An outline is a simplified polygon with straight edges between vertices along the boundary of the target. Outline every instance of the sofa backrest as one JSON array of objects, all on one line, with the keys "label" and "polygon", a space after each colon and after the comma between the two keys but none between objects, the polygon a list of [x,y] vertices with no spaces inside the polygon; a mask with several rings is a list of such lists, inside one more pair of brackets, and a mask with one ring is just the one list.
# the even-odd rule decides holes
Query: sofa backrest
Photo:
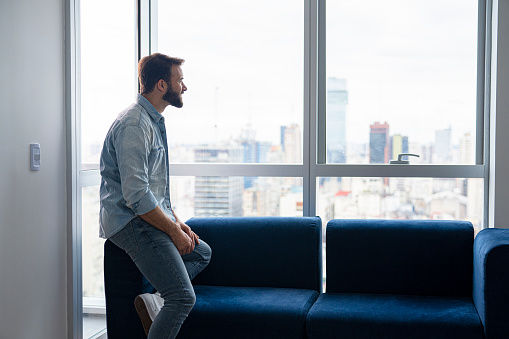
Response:
[{"label": "sofa backrest", "polygon": [[369,293],[447,296],[472,296],[473,252],[474,233],[472,223],[463,221],[401,220],[359,220],[337,219],[329,221],[326,231],[326,292],[345,293]]},{"label": "sofa backrest", "polygon": [[208,266],[193,280],[193,284],[219,286],[256,287],[271,287],[311,289],[321,292],[322,280],[321,219],[317,217],[255,217],[217,218],[192,218],[186,222],[212,249],[212,258]]}]

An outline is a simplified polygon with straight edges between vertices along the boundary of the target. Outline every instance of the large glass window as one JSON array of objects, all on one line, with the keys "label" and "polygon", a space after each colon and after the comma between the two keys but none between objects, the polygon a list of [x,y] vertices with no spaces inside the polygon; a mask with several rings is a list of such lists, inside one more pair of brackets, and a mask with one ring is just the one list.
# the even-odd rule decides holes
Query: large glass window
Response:
[{"label": "large glass window", "polygon": [[168,108],[166,112],[169,129],[168,140],[173,162],[209,162],[208,158],[197,156],[193,149],[204,145],[227,148],[238,147],[240,153],[217,160],[221,162],[252,163],[302,163],[303,95],[303,45],[304,7],[302,1],[286,0],[264,0],[251,3],[228,0],[211,1],[201,0],[173,1],[169,0],[158,0],[158,51],[173,56],[184,58],[184,83],[189,87],[184,96],[184,107],[180,109]]},{"label": "large glass window", "polygon": [[82,170],[98,169],[100,153],[105,136],[110,126],[120,111],[127,107],[134,101],[137,91],[136,48],[135,1],[113,0],[87,0],[81,2],[81,123],[81,166]]},{"label": "large glass window", "polygon": [[[76,141],[79,149],[75,166],[78,172],[76,185],[77,215],[73,245],[80,250],[80,290],[76,293],[84,307],[74,311],[83,322],[82,337],[95,338],[105,333],[104,290],[102,283],[103,241],[98,238],[99,182],[99,154],[107,130],[119,112],[132,103],[137,92],[137,59],[149,53],[159,52],[184,59],[184,82],[188,88],[182,108],[168,107],[165,113],[169,146],[172,206],[180,218],[220,216],[300,216],[319,215],[325,224],[332,218],[443,219],[471,220],[477,232],[485,226],[485,160],[489,152],[483,144],[483,104],[483,60],[477,60],[477,55],[484,55],[484,45],[485,27],[477,27],[478,10],[484,11],[484,2],[472,0],[368,0],[360,2],[349,0],[263,0],[252,3],[230,0],[153,0],[87,0],[80,3],[81,39],[77,64],[79,73]],[[409,164],[388,164],[402,153],[416,153],[420,158],[407,157]]]},{"label": "large glass window", "polygon": [[99,231],[98,219],[99,207],[99,183],[98,178],[99,158],[103,141],[108,129],[120,111],[129,106],[135,97],[137,85],[136,78],[136,57],[135,52],[136,40],[135,1],[113,0],[102,1],[96,0],[87,0],[80,3],[81,39],[80,43],[81,81],[80,133],[81,158],[77,167],[80,168],[79,190],[81,194],[81,217],[79,221],[81,230],[82,294],[82,338],[97,338],[106,332],[103,267],[103,240],[98,237]]},{"label": "large glass window", "polygon": [[104,332],[106,328],[103,265],[103,252],[104,240],[98,237],[99,201],[99,186],[91,186],[82,188],[82,270],[83,300],[83,338],[92,338]]},{"label": "large glass window", "polygon": [[326,2],[326,21],[327,127],[326,131],[327,163],[370,164],[387,164],[401,153],[417,153],[421,158],[408,158],[412,164],[475,164],[476,124],[477,46],[477,30],[478,0],[433,0],[429,1],[411,0],[364,1],[338,0]]}]

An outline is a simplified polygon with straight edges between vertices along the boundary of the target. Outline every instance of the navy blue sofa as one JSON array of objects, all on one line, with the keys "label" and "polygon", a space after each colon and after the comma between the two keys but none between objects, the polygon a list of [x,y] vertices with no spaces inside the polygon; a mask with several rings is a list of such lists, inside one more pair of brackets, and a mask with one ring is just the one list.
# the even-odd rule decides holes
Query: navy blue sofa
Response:
[{"label": "navy blue sofa", "polygon": [[[321,221],[319,217],[298,218],[270,217],[251,218],[192,218],[186,222],[212,249],[212,258],[209,266],[192,281],[197,298],[196,304],[179,332],[178,338],[278,338],[306,338],[306,315],[322,290],[322,260]],[[145,283],[142,275],[127,255],[110,241],[105,242],[105,283],[108,338],[146,338],[133,305],[134,297],[143,292],[152,292],[153,288]]]},{"label": "navy blue sofa", "polygon": [[[481,231],[475,238],[472,226],[469,222],[456,221],[388,220],[331,220],[327,226],[326,241],[327,293],[320,293],[322,284],[321,220],[317,218],[193,218],[187,222],[213,249],[211,264],[193,280],[197,301],[177,338],[442,338],[509,338],[509,230],[489,229]],[[146,338],[133,305],[135,295],[154,291],[126,254],[107,240],[105,246],[105,283],[108,338]]]},{"label": "navy blue sofa", "polygon": [[398,220],[330,220],[326,230],[326,293],[320,295],[308,314],[307,323],[307,334],[310,339],[342,338],[509,338],[509,231],[497,229],[482,230],[477,236],[474,243],[474,232],[471,223],[462,221]]}]

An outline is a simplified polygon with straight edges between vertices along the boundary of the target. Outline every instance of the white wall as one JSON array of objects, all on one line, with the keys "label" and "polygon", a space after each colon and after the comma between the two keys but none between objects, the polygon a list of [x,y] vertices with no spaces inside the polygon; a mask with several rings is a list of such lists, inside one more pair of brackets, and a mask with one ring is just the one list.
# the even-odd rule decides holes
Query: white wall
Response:
[{"label": "white wall", "polygon": [[[66,266],[66,211],[64,81],[64,4],[63,0],[0,0],[0,265],[0,338],[26,339],[33,338],[44,339],[67,338]],[[38,173],[29,171],[29,145],[33,141],[41,144],[41,169]]]}]

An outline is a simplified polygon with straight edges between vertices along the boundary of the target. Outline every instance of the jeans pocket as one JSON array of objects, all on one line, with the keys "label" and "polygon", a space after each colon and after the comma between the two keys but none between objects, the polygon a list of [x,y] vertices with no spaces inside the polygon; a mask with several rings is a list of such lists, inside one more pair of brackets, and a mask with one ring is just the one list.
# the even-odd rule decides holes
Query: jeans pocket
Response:
[{"label": "jeans pocket", "polygon": [[140,218],[139,223],[139,228],[138,226],[139,236],[138,240],[140,246],[143,247],[148,246],[146,247],[157,249],[159,244],[166,241],[171,238],[165,233],[159,229]]},{"label": "jeans pocket", "polygon": [[123,249],[130,257],[134,261],[135,258],[139,251],[138,241],[137,243],[133,222],[137,219],[134,219],[126,225],[123,229],[109,239],[117,246]]}]

